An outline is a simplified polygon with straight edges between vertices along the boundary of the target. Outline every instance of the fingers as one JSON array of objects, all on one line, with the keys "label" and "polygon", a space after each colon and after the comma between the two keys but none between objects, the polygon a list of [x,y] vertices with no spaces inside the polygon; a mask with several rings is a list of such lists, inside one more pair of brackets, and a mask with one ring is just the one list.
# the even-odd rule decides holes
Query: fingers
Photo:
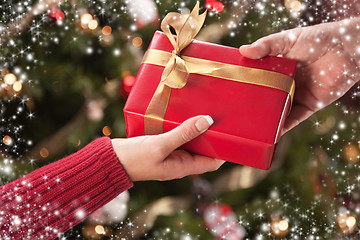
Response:
[{"label": "fingers", "polygon": [[275,56],[281,54],[283,55],[287,53],[292,45],[293,45],[297,38],[296,32],[292,30],[287,31],[270,35],[266,37],[260,39],[250,45],[244,45],[239,48],[240,52],[243,56],[254,59],[258,59],[264,57],[268,55]]},{"label": "fingers", "polygon": [[185,176],[197,174],[201,174],[206,172],[213,171],[217,170],[225,161],[211,158],[199,155],[192,155],[185,151],[181,150],[177,150],[170,155],[164,162],[164,174],[162,180],[166,180],[178,178],[181,178]]},{"label": "fingers", "polygon": [[275,56],[282,53],[282,52],[285,47],[285,39],[283,38],[283,34],[274,34],[260,39],[250,45],[245,45],[240,47],[240,52],[243,56],[254,59],[258,59],[264,57],[268,55],[275,55]]},{"label": "fingers", "polygon": [[244,45],[240,47],[240,53],[244,56],[253,59],[258,59],[267,56],[269,53],[269,46],[263,45],[259,39],[258,41],[254,43],[251,45]]},{"label": "fingers", "polygon": [[177,148],[190,141],[200,135],[204,132],[212,125],[214,121],[211,117],[207,115],[208,116],[199,116],[191,118],[182,123],[181,125],[174,129],[164,134],[158,135],[160,143],[159,144],[162,148],[162,152],[166,156],[168,155]]}]

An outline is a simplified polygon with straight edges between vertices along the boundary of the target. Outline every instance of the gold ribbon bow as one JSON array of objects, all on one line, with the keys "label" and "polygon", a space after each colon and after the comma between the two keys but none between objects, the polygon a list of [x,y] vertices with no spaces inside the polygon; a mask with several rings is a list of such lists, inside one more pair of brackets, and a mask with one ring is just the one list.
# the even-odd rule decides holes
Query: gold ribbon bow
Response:
[{"label": "gold ribbon bow", "polygon": [[[229,64],[191,57],[185,56],[180,56],[181,51],[189,45],[200,30],[205,20],[206,14],[206,10],[203,14],[199,15],[199,1],[189,15],[182,15],[178,13],[168,13],[161,23],[161,28],[175,49],[170,53],[165,51],[153,49],[149,49],[146,53],[143,60],[143,64],[150,64],[165,67],[158,86],[149,104],[144,116],[144,127],[146,135],[158,134],[163,132],[163,123],[170,97],[172,88],[183,88],[186,84],[190,73],[194,73],[234,81],[264,86],[281,90],[290,94],[292,102],[294,91],[294,80],[290,77],[280,73],[264,70]],[[170,30],[169,25],[173,27],[177,35],[176,40]]]},{"label": "gold ribbon bow", "polygon": [[[206,16],[206,10],[203,14],[199,15],[199,1],[189,15],[183,15],[174,12],[168,13],[161,23],[161,28],[166,35],[170,41],[174,49],[161,77],[161,81],[166,85],[172,88],[181,88],[185,86],[187,81],[189,77],[189,71],[185,62],[180,56],[180,52],[191,43],[193,39],[197,34],[200,30],[205,20]],[[169,26],[173,27],[175,31],[177,36],[176,41],[170,30]]]}]

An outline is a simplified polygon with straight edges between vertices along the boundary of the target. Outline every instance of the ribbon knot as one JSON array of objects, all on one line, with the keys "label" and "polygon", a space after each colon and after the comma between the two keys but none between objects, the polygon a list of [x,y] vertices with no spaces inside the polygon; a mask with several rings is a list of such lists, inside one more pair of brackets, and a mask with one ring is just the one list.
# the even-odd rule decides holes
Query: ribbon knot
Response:
[{"label": "ribbon knot", "polygon": [[[171,57],[166,65],[161,77],[161,81],[166,85],[171,88],[183,88],[186,84],[189,77],[189,70],[185,62],[181,57],[180,52],[189,45],[200,30],[205,20],[206,14],[206,10],[203,14],[199,15],[199,1],[196,5],[190,14],[186,15],[182,15],[178,13],[168,13],[161,23],[161,28],[168,38],[174,48],[172,52]],[[169,25],[174,28],[177,37],[175,41],[175,39],[170,30]]]}]

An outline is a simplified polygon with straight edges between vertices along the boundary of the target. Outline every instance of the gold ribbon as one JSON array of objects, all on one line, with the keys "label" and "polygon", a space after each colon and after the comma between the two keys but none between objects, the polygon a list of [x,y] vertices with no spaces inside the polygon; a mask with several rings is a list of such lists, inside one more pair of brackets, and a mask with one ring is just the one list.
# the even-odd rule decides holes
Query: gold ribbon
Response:
[{"label": "gold ribbon", "polygon": [[[158,134],[163,132],[163,123],[170,97],[172,88],[183,88],[186,84],[190,73],[199,74],[239,82],[264,86],[281,90],[286,92],[290,95],[292,103],[295,85],[294,80],[290,77],[280,73],[264,70],[229,64],[208,60],[185,56],[180,56],[180,52],[191,43],[193,39],[199,31],[204,22],[206,13],[199,15],[199,1],[189,15],[182,15],[178,13],[168,13],[162,22],[161,27],[175,49],[171,53],[161,50],[149,49],[146,53],[143,60],[143,64],[150,64],[165,67],[161,77],[161,80],[149,104],[144,117],[144,127],[146,135]],[[176,41],[167,25],[171,25],[175,30],[177,37]]]}]

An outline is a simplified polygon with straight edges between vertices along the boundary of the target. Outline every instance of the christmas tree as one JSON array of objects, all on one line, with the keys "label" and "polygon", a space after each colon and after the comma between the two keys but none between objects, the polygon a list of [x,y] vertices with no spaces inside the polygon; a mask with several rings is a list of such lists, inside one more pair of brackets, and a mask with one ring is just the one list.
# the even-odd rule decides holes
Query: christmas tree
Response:
[{"label": "christmas tree", "polygon": [[[125,137],[125,122],[122,110],[133,85],[144,54],[161,21],[168,12],[189,13],[196,1],[123,0],[107,1],[70,0],[8,1],[2,0],[0,7],[0,134],[0,184],[6,184],[38,168],[74,152],[100,136]],[[356,239],[359,233],[358,220],[360,216],[359,162],[360,156],[358,98],[359,94],[357,85],[338,101],[322,110],[284,136],[278,144],[272,167],[268,171],[227,163],[215,172],[167,182],[137,182],[134,186],[94,213],[83,222],[64,234],[60,239],[272,239]],[[261,37],[290,28],[307,26],[351,17],[356,14],[356,1],[343,0],[326,4],[322,1],[300,0],[269,1],[265,0],[207,0],[200,3],[201,10],[208,9],[208,18],[196,39],[235,47],[251,43]]]}]

